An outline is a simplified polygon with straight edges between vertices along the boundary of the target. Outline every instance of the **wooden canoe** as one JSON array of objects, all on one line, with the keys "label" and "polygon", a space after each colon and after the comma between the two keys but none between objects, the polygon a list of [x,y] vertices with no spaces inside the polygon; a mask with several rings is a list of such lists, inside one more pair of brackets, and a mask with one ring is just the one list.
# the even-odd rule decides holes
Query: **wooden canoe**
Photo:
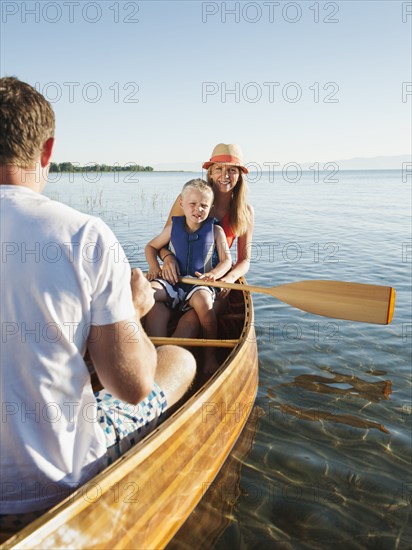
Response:
[{"label": "wooden canoe", "polygon": [[224,463],[242,430],[252,409],[257,389],[258,373],[257,350],[252,301],[249,292],[231,291],[228,312],[219,319],[220,337],[236,343],[218,349],[220,368],[211,378],[202,383],[198,382],[190,397],[155,430],[110,466],[59,504],[5,542],[0,548],[77,548],[127,548],[154,549],[165,547],[185,521],[201,499]]}]

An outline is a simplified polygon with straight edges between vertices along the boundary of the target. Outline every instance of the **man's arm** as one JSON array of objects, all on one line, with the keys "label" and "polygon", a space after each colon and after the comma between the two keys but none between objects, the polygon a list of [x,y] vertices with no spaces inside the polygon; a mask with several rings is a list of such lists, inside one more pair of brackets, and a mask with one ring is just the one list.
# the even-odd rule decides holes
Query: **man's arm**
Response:
[{"label": "man's arm", "polygon": [[157,356],[155,348],[141,326],[140,319],[150,310],[154,303],[153,291],[141,271],[136,269],[132,271],[131,287],[136,313],[136,318],[107,325],[91,327],[88,343],[89,352],[97,374],[101,382],[106,389],[122,400],[135,404],[141,401],[152,391],[157,361]]}]

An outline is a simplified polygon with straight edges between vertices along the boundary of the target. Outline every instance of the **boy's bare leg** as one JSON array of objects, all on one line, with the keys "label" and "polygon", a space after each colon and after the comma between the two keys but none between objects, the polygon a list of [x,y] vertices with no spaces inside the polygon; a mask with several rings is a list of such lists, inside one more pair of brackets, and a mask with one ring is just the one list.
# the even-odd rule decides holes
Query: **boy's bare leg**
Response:
[{"label": "boy's bare leg", "polygon": [[[199,318],[196,312],[192,309],[183,314],[179,320],[177,326],[173,335],[174,337],[189,338],[198,338],[200,331],[200,325]],[[223,314],[225,310],[226,306],[226,300],[222,300],[216,299],[213,305],[213,309],[216,316]]]},{"label": "boy's bare leg", "polygon": [[200,332],[200,325],[199,318],[195,310],[191,309],[183,314],[179,320],[176,328],[173,334],[173,337],[188,338],[197,338]]},{"label": "boy's bare leg", "polygon": [[155,292],[154,296],[155,300],[155,303],[153,307],[147,314],[144,321],[144,328],[149,336],[156,336],[160,337],[167,336],[167,328],[171,315],[171,310],[164,304],[169,298],[165,289],[159,282],[152,282],[151,285]]}]

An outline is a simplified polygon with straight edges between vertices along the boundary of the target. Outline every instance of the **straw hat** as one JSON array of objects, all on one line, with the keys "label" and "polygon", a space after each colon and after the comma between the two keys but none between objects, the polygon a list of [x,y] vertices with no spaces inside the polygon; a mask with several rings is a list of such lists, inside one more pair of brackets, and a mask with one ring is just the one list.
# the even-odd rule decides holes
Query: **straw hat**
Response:
[{"label": "straw hat", "polygon": [[220,143],[214,147],[210,161],[205,162],[202,167],[205,169],[207,169],[215,163],[223,164],[228,165],[233,165],[237,166],[246,174],[248,173],[248,169],[243,165],[243,156],[242,152],[240,148],[237,144],[226,144]]}]

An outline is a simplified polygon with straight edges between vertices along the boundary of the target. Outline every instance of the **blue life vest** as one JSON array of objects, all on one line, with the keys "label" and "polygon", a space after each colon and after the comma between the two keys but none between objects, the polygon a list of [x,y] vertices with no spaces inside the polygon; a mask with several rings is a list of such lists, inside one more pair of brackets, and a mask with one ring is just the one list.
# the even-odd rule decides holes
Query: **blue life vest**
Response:
[{"label": "blue life vest", "polygon": [[195,271],[202,273],[208,272],[215,267],[216,263],[214,227],[215,222],[214,218],[207,218],[198,231],[190,234],[186,229],[186,221],[184,216],[177,216],[172,218],[171,238],[169,248],[175,255],[178,262],[181,275],[195,276]]}]

